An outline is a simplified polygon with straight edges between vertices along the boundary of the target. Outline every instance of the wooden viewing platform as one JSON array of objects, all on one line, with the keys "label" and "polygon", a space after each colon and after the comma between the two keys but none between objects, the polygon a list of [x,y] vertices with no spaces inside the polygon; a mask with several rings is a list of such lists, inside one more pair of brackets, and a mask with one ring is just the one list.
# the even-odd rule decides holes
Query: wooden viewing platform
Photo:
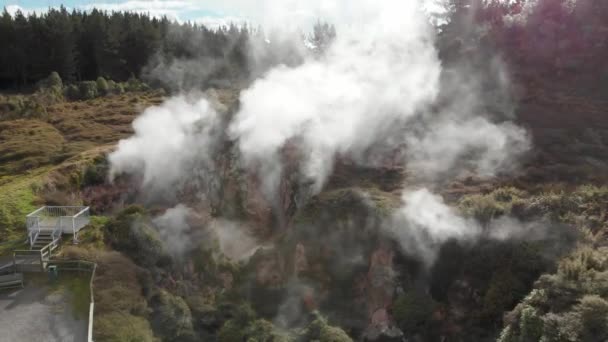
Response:
[{"label": "wooden viewing platform", "polygon": [[78,243],[78,234],[90,221],[89,207],[81,206],[44,206],[26,216],[26,223],[28,234],[28,240],[32,249],[36,247],[42,247],[61,238],[62,234],[72,234],[74,243]]}]

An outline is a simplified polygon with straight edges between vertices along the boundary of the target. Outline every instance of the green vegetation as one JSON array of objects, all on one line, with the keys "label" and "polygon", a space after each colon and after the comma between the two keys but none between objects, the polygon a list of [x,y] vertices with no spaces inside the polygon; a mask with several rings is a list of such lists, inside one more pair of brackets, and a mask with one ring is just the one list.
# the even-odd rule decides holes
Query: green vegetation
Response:
[{"label": "green vegetation", "polygon": [[149,321],[144,318],[122,313],[120,312],[114,312],[95,319],[95,339],[99,341],[116,342],[155,342],[159,340],[153,334]]},{"label": "green vegetation", "polygon": [[505,188],[499,188],[488,194],[476,194],[463,197],[458,204],[461,211],[466,215],[474,217],[479,220],[482,224],[487,224],[493,219],[512,212],[514,206],[518,206],[526,195],[525,192],[511,187],[507,187]]},{"label": "green vegetation", "polygon": [[88,319],[90,299],[90,275],[67,271],[63,272],[60,271],[57,283],[53,284],[53,290],[63,292],[70,297],[72,305],[71,310],[77,319],[85,320]]},{"label": "green vegetation", "polygon": [[137,264],[150,267],[170,262],[170,257],[165,247],[160,238],[158,231],[153,227],[147,214],[144,208],[137,206],[131,206],[118,213],[115,218],[107,222],[105,226],[108,240],[115,249],[124,252],[130,256]]},{"label": "green vegetation", "polygon": [[100,341],[155,341],[153,332],[147,318],[148,308],[146,299],[143,295],[142,286],[138,277],[139,269],[131,260],[116,252],[107,252],[89,251],[78,247],[74,247],[64,251],[65,256],[75,259],[95,260],[98,266],[94,282],[95,306],[94,339]]},{"label": "green vegetation", "polygon": [[396,322],[400,329],[409,335],[414,335],[425,331],[429,323],[436,307],[436,304],[432,298],[428,294],[411,291],[398,296],[393,306],[393,314]]},{"label": "green vegetation", "polygon": [[[596,245],[600,241],[589,232],[586,237],[574,251],[561,260],[556,273],[542,275],[535,284],[534,289],[510,314],[510,318],[507,325],[501,335],[500,342],[517,341],[517,338],[527,341],[540,337],[540,341],[596,341],[608,338],[608,302],[604,299],[608,294],[608,248]],[[586,188],[585,193],[597,193]]]},{"label": "green vegetation", "polygon": [[192,317],[191,312],[185,301],[181,298],[173,295],[166,291],[162,290],[150,300],[155,309],[154,310],[151,321],[154,328],[164,341],[187,341],[196,339],[192,324]]},{"label": "green vegetation", "polygon": [[[294,195],[289,206],[246,222],[254,233],[280,226],[286,229],[262,242],[276,245],[239,264],[224,257],[212,237],[180,258],[170,255],[151,218],[172,204],[168,197],[146,208],[132,204],[142,197],[122,195],[130,184],[105,182],[109,167],[105,156],[118,140],[132,134],[131,122],[141,109],[161,102],[163,94],[136,77],[144,65],[193,59],[217,62],[216,72],[201,78],[182,77],[188,84],[167,84],[177,89],[205,87],[213,80],[249,79],[247,47],[252,39],[266,39],[249,28],[232,27],[215,31],[140,14],[50,10],[42,15],[4,14],[0,19],[0,46],[9,47],[0,51],[0,81],[7,86],[34,91],[27,95],[0,95],[0,255],[24,242],[24,216],[40,204],[75,204],[79,202],[103,202],[88,228],[82,233],[80,246],[62,245],[61,258],[94,260],[100,266],[95,281],[96,316],[95,339],[99,341],[293,341],[348,342],[369,324],[369,308],[386,307],[393,322],[412,340],[431,340],[441,334],[448,340],[493,340],[504,323],[499,342],[608,341],[608,250],[606,246],[608,186],[579,186],[579,179],[606,178],[588,165],[604,170],[606,133],[601,122],[605,81],[606,52],[601,40],[605,35],[607,6],[598,1],[548,1],[521,13],[521,3],[489,2],[490,6],[469,6],[469,1],[450,1],[451,17],[438,34],[437,53],[446,71],[476,50],[499,50],[524,98],[518,121],[534,114],[530,130],[535,142],[552,147],[536,146],[522,178],[454,180],[458,188],[453,193],[436,184],[466,217],[480,221],[485,235],[473,241],[448,241],[440,246],[436,264],[428,271],[381,230],[385,219],[402,204],[399,195],[402,186],[415,186],[425,175],[406,174],[390,160],[384,170],[338,164],[324,191],[307,200]],[[231,199],[209,213],[188,188],[177,196],[200,214],[192,228],[206,238],[208,219],[220,212],[239,219],[258,214],[245,203],[246,195],[234,190]],[[284,296],[291,296],[303,311],[295,329],[283,331],[271,323]],[[496,219],[538,223],[538,229],[504,241],[489,234]],[[86,283],[74,278],[58,283],[60,289],[74,293],[74,310],[81,314],[88,303]],[[318,23],[310,40],[320,47],[318,58],[337,33],[330,25]],[[584,131],[598,143],[551,138],[562,120],[568,134]],[[483,31],[462,35],[458,26],[475,19]],[[220,190],[227,192],[249,180],[244,172]],[[285,51],[272,39],[264,44],[269,56]],[[305,285],[304,293],[289,294],[290,278]],[[254,67],[259,70],[279,62],[271,56]],[[577,93],[598,90],[600,101]],[[522,14],[530,17],[505,22],[503,15],[518,17]],[[505,85],[479,84],[491,92]],[[598,159],[581,166],[575,164],[585,158]],[[332,325],[317,312],[317,308],[330,316]],[[550,44],[537,44],[545,36],[552,37]],[[238,90],[227,93],[237,104]],[[485,111],[500,113],[492,102]],[[475,72],[486,67],[472,62]],[[285,198],[293,195],[293,189],[285,189]],[[580,119],[589,113],[593,120]]]},{"label": "green vegetation", "polygon": [[313,312],[313,319],[309,325],[302,331],[298,334],[299,339],[306,341],[333,342],[351,342],[353,341],[341,328],[330,325],[326,319],[317,312]]},{"label": "green vegetation", "polygon": [[81,246],[84,245],[90,248],[101,250],[105,249],[105,226],[109,223],[109,218],[104,216],[90,216],[90,223],[85,230],[82,231],[79,235],[79,243]]},{"label": "green vegetation", "polygon": [[4,179],[0,178],[0,218],[0,255],[8,253],[13,247],[21,244],[25,239],[26,234],[25,229],[25,216],[35,209],[34,203],[36,197],[33,190],[40,185],[42,171],[32,173]]},{"label": "green vegetation", "polygon": [[344,188],[324,192],[311,199],[303,209],[298,212],[295,221],[302,223],[309,223],[322,218],[325,216],[330,216],[334,219],[342,219],[353,215],[371,213],[380,217],[388,216],[392,211],[398,207],[400,203],[400,199],[393,194],[379,190],[376,188]]}]

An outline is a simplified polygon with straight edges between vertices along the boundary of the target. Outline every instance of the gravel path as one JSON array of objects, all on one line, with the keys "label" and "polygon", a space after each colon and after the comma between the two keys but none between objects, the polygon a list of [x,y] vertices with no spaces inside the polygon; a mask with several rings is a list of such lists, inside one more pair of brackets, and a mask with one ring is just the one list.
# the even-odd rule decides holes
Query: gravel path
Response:
[{"label": "gravel path", "polygon": [[63,291],[51,291],[48,286],[30,284],[25,289],[14,291],[0,291],[0,342],[80,342],[87,341],[87,319],[76,319],[72,313],[72,308],[69,295]]}]

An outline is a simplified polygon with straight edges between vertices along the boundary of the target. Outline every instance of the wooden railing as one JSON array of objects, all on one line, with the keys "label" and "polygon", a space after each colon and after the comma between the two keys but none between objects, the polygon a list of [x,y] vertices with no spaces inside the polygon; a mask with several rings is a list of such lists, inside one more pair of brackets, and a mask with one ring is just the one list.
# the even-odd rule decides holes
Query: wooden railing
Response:
[{"label": "wooden railing", "polygon": [[44,206],[26,216],[26,223],[30,244],[33,245],[40,231],[44,231],[53,230],[54,236],[57,229],[60,234],[67,233],[73,234],[74,242],[77,242],[78,232],[90,222],[90,214],[89,207],[81,206]]},{"label": "wooden railing", "polygon": [[[27,267],[37,266],[37,263],[27,263],[23,262],[24,260],[30,261],[34,260],[39,261],[40,269],[41,272],[44,272],[45,268],[45,261],[41,250],[14,250],[13,253],[13,263],[18,270],[23,271]],[[19,258],[22,262],[17,262]]]},{"label": "wooden railing", "polygon": [[53,252],[58,248],[59,244],[59,239],[55,239],[41,249],[39,250],[13,250],[13,263],[16,268],[20,267],[24,265],[32,266],[36,264],[30,264],[18,263],[16,259],[24,259],[28,260],[37,259],[40,264],[41,272],[45,272],[46,265],[49,261],[51,257]]}]

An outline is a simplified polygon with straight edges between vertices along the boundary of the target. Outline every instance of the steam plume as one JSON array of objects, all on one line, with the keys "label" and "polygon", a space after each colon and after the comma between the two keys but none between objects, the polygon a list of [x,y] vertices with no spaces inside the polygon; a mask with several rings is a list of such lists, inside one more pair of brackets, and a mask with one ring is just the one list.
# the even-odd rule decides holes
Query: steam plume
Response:
[{"label": "steam plume", "polygon": [[[263,179],[262,186],[269,197],[276,194],[283,168],[281,155],[287,146],[295,146],[302,158],[299,162],[300,174],[313,185],[312,192],[320,192],[332,170],[336,157],[346,157],[360,164],[375,164],[397,156],[406,167],[432,182],[448,171],[463,168],[470,169],[483,176],[492,176],[511,162],[530,145],[525,131],[508,121],[508,115],[498,120],[487,113],[480,84],[473,75],[451,78],[449,74],[461,75],[463,71],[442,69],[434,43],[436,31],[421,10],[422,1],[384,0],[364,0],[355,2],[343,0],[282,1],[266,0],[261,5],[265,10],[262,23],[284,24],[305,23],[317,16],[336,24],[337,38],[321,56],[309,56],[298,66],[277,66],[241,93],[239,110],[225,127],[219,117],[206,100],[179,96],[146,111],[134,122],[135,136],[121,142],[110,158],[112,174],[142,172],[145,186],[159,190],[178,188],[190,179],[214,177],[217,171],[212,157],[226,133],[237,144],[240,155],[236,157],[244,167],[256,171]],[[407,249],[419,248],[426,261],[431,263],[433,246],[453,237],[464,238],[477,234],[479,227],[457,215],[428,190],[405,192],[403,209],[397,214],[409,229],[391,231]]]}]

